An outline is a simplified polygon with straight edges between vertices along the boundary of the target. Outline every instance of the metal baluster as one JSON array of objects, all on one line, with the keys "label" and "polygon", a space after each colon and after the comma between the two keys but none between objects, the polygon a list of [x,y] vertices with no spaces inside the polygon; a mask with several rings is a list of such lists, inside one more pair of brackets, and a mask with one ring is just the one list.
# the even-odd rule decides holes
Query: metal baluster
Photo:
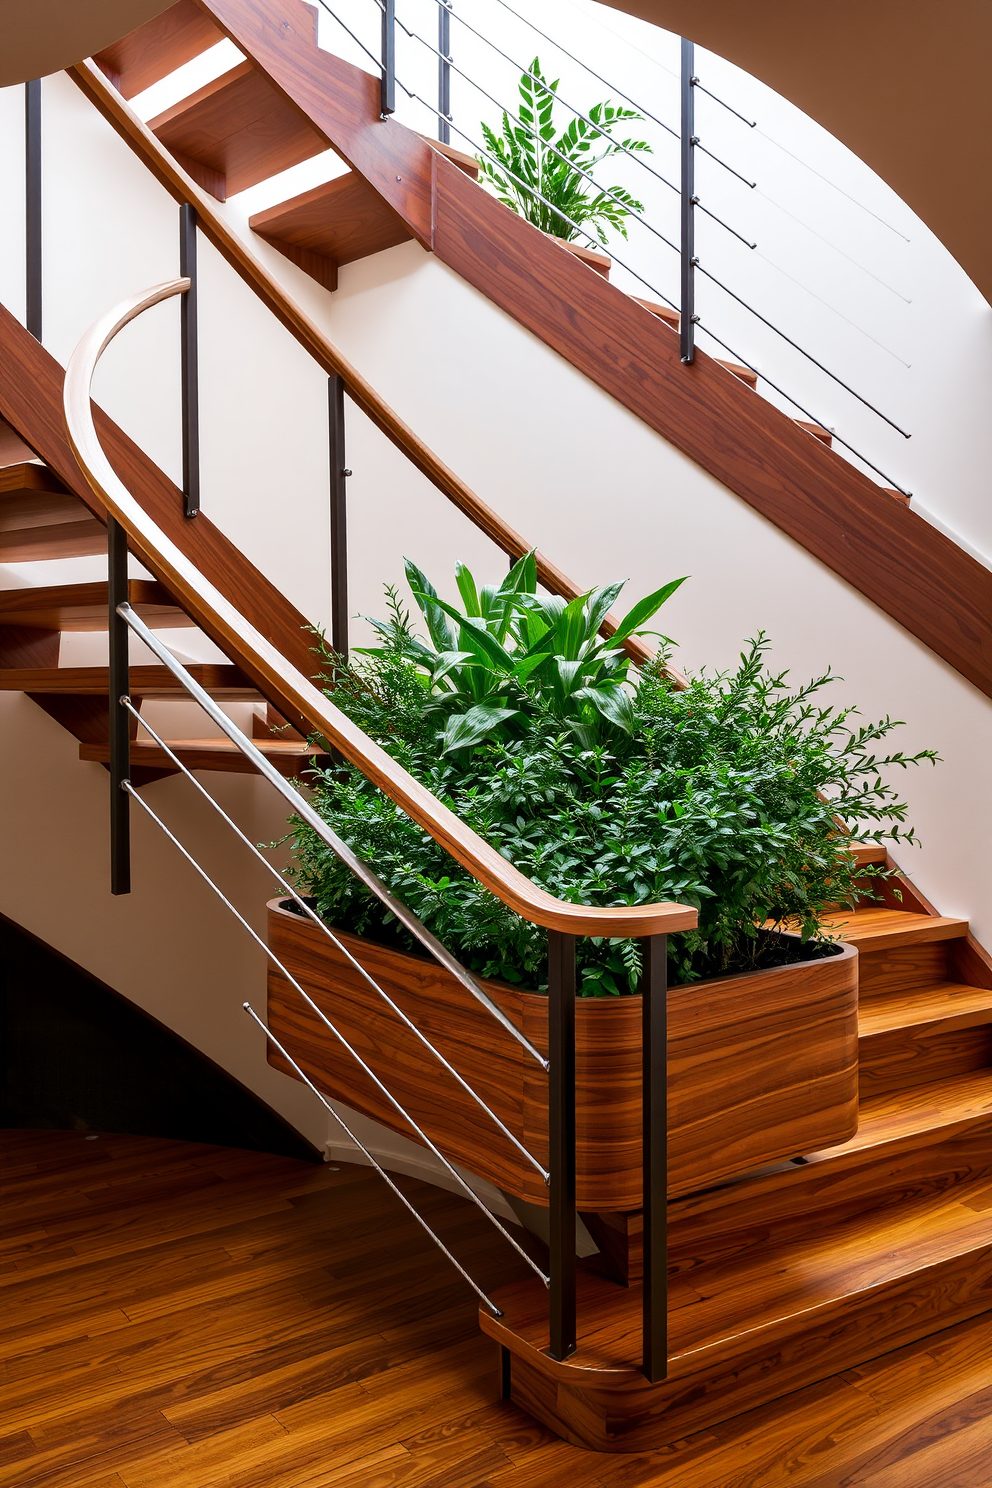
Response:
[{"label": "metal baluster", "polygon": [[644,940],[641,982],[642,1016],[643,1188],[643,1372],[650,1382],[666,1379],[668,1357],[667,1318],[667,935],[656,935]]},{"label": "metal baluster", "polygon": [[181,341],[182,431],[184,515],[189,518],[195,517],[200,509],[200,464],[199,441],[197,268],[197,213],[191,205],[183,203],[180,208],[180,275],[190,279],[190,286],[180,300]]},{"label": "metal baluster", "polygon": [[694,273],[696,262],[694,243],[694,211],[697,200],[694,184],[694,150],[696,142],[694,130],[694,43],[683,37],[681,41],[681,237],[680,354],[682,362],[691,363],[694,358],[694,338],[696,318],[694,307]]},{"label": "metal baluster", "polygon": [[451,87],[450,38],[451,6],[450,0],[439,0],[438,23],[438,140],[450,145]]},{"label": "metal baluster", "polygon": [[345,387],[341,376],[330,375],[328,388],[329,408],[331,605],[331,639],[333,650],[347,660],[349,652],[348,550],[347,545],[347,478],[352,473],[346,466]]},{"label": "metal baluster", "polygon": [[126,895],[131,889],[130,862],[129,797],[124,787],[130,775],[130,715],[120,699],[129,696],[129,626],[117,612],[118,606],[128,602],[128,553],[126,531],[114,517],[108,517],[109,703],[111,872],[111,894]]},{"label": "metal baluster", "polygon": [[41,78],[25,82],[25,279],[26,301],[25,323],[27,330],[40,342],[42,338],[42,167],[41,144]]},{"label": "metal baluster", "polygon": [[576,1186],[575,1115],[575,993],[576,989],[575,936],[549,931],[549,1037],[550,1305],[550,1357],[562,1361],[576,1350]]},{"label": "metal baluster", "polygon": [[395,113],[396,84],[395,49],[396,28],[395,23],[395,0],[382,0],[381,62],[382,68],[381,95],[381,114],[383,118]]}]

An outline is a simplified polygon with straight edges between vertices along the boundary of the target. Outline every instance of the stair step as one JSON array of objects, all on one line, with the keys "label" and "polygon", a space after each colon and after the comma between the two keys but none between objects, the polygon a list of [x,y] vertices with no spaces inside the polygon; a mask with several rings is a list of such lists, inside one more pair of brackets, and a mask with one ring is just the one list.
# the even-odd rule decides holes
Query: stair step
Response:
[{"label": "stair step", "polygon": [[[70,632],[102,631],[108,629],[108,585],[96,582],[71,585],[26,588],[0,591],[0,624]],[[191,626],[195,624],[171,599],[164,587],[154,581],[131,579],[128,585],[128,600],[141,619],[154,630]]]},{"label": "stair step", "polygon": [[938,941],[967,936],[968,920],[960,918],[926,915],[879,907],[840,912],[826,915],[822,922],[824,929],[863,951],[871,951]]},{"label": "stair step", "polygon": [[337,288],[337,266],[353,262],[413,239],[405,223],[370,185],[355,172],[349,172],[249,218],[249,227],[329,290]]},{"label": "stair step", "polygon": [[669,1277],[669,1372],[667,1380],[650,1386],[640,1372],[641,1287],[621,1288],[583,1269],[579,1276],[579,1347],[569,1359],[559,1363],[548,1358],[547,1292],[539,1282],[519,1281],[494,1292],[502,1319],[480,1313],[481,1328],[512,1351],[513,1400],[547,1419],[566,1391],[563,1412],[584,1444],[630,1451],[662,1445],[987,1309],[992,1270],[992,1172],[973,1181],[896,1206],[859,1213],[836,1225],[820,1225],[804,1237],[719,1257]]},{"label": "stair step", "polygon": [[800,427],[822,442],[828,447],[832,447],[832,433],[819,424],[812,421],[797,419],[793,421]]},{"label": "stair step", "polygon": [[4,420],[0,417],[0,467],[36,462],[35,452],[24,442],[13,428]]},{"label": "stair step", "polygon": [[95,55],[94,60],[123,96],[130,99],[224,39],[224,34],[196,4],[194,0],[181,1]]},{"label": "stair step", "polygon": [[46,466],[29,461],[0,467],[0,562],[29,562],[55,558],[95,555],[106,552],[106,529],[78,497],[72,494]]},{"label": "stair step", "polygon": [[992,990],[947,982],[867,999],[859,1013],[859,1088],[862,1099],[884,1091],[897,1091],[969,1071],[987,1069],[992,1062]]},{"label": "stair step", "polygon": [[149,128],[205,190],[221,200],[327,150],[327,143],[305,116],[250,61],[244,61],[150,121]]},{"label": "stair step", "polygon": [[[107,695],[109,688],[109,669],[105,667],[62,667],[56,668],[16,668],[0,669],[0,691],[16,691],[30,694],[76,696]],[[186,669],[213,697],[228,701],[260,701],[260,694],[237,667],[226,664],[188,664]],[[141,665],[130,668],[130,688],[133,696],[143,698],[184,699],[189,696],[180,683],[165,666]]]},{"label": "stair step", "polygon": [[[167,740],[170,748],[188,769],[232,773],[255,774],[254,766],[236,746],[225,738]],[[295,776],[322,753],[319,749],[301,740],[254,739],[255,745],[270,762],[286,776]],[[177,769],[166,753],[154,741],[137,739],[130,743],[131,762],[138,766],[176,773]],[[109,764],[110,752],[108,743],[80,743],[79,754],[81,760]]]}]

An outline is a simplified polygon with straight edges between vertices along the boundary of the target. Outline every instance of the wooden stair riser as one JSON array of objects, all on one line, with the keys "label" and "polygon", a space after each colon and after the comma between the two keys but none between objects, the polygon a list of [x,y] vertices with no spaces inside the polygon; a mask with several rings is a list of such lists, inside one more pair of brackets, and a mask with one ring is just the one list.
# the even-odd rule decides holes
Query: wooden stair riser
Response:
[{"label": "wooden stair riser", "polygon": [[[769,1335],[749,1348],[744,1345],[724,1361],[702,1355],[695,1373],[682,1373],[662,1384],[583,1385],[580,1389],[538,1367],[532,1355],[513,1354],[511,1369],[511,1399],[577,1446],[605,1452],[638,1452],[665,1446],[753,1407],[763,1404],[992,1308],[992,1245],[984,1245],[923,1269],[910,1278],[868,1289],[856,1298],[815,1310],[797,1326],[760,1331]],[[484,1330],[511,1344],[494,1323]]]},{"label": "wooden stair riser", "polygon": [[861,950],[859,969],[859,1001],[863,1003],[871,998],[925,987],[944,981],[955,980],[950,968],[951,941],[938,941],[926,944],[897,947],[884,950]]},{"label": "wooden stair riser", "polygon": [[863,1152],[838,1149],[836,1158],[786,1166],[757,1185],[742,1183],[738,1189],[669,1204],[669,1260],[672,1273],[689,1271],[708,1261],[782,1244],[809,1234],[816,1227],[828,1227],[865,1213],[952,1190],[957,1185],[992,1176],[992,1114],[941,1129],[938,1140],[928,1131]]},{"label": "wooden stair riser", "polygon": [[884,1093],[890,1093],[992,1066],[992,1010],[974,1016],[974,1025],[944,1029],[929,1024],[895,1029],[869,1037],[859,1037],[859,1092],[862,1100]]},{"label": "wooden stair riser", "polygon": [[94,59],[124,97],[130,99],[223,40],[225,35],[196,4],[194,0],[181,1],[96,55]]}]

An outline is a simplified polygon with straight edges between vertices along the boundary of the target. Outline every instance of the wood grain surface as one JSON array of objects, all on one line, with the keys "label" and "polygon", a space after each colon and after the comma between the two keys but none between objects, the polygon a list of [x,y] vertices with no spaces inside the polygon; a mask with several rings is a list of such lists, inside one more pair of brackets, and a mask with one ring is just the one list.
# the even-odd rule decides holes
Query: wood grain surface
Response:
[{"label": "wood grain surface", "polygon": [[212,192],[222,200],[325,150],[326,140],[262,73],[246,60],[149,121],[149,127],[170,150],[204,166],[214,179],[224,182],[224,190]]},{"label": "wood grain surface", "polygon": [[[669,1181],[672,1196],[770,1160],[844,1141],[857,1131],[857,958],[847,950],[832,959],[669,990]],[[520,1197],[546,1205],[544,1182],[407,1029],[317,926],[270,903],[267,939],[272,951],[447,1156]],[[547,1079],[454,977],[430,961],[404,955],[342,933],[339,939],[544,1167],[548,1152]],[[641,1012],[639,999],[578,999],[576,1038],[577,1191],[580,1210],[630,1210],[641,1205]],[[275,968],[269,972],[269,1026],[304,1070],[331,1094],[407,1136],[410,1128]],[[489,983],[486,990],[541,1051],[547,1051],[547,997]],[[275,1052],[270,1062],[290,1072]]]},{"label": "wood grain surface", "polygon": [[193,0],[181,0],[162,13],[101,52],[94,59],[125,98],[131,98],[222,40],[224,35]]},{"label": "wood grain surface", "polygon": [[[0,1345],[4,1382],[0,1405],[0,1484],[5,1488],[373,1488],[596,1488],[878,1488],[987,1488],[992,1321],[980,1317],[658,1450],[602,1454],[571,1446],[512,1403],[499,1401],[494,1345],[477,1331],[475,1299],[377,1177],[366,1169],[316,1167],[262,1154],[131,1137],[9,1130],[0,1132]],[[520,1264],[469,1203],[401,1176],[397,1181],[484,1286],[519,1274]]]},{"label": "wood grain surface", "polygon": [[[52,628],[61,632],[102,631],[108,629],[108,587],[106,583],[90,582],[55,586],[38,586],[0,591],[0,623]],[[153,581],[130,579],[128,583],[128,603],[153,630],[187,627],[194,622],[173,602],[163,586]]]},{"label": "wood grain surface", "polygon": [[[72,696],[95,695],[107,698],[109,686],[109,668],[96,666],[40,668],[0,668],[0,691],[65,694]],[[187,668],[192,677],[214,697],[230,701],[254,701],[258,699],[257,690],[234,665],[190,663]],[[137,665],[130,668],[130,684],[134,695],[145,698],[185,698],[187,694],[183,686],[166,667],[158,665]]]},{"label": "wood grain surface", "polygon": [[320,185],[276,206],[254,214],[250,219],[251,229],[283,251],[288,247],[329,259],[335,265],[346,264],[410,240],[412,235],[402,219],[363,178],[352,171]]}]

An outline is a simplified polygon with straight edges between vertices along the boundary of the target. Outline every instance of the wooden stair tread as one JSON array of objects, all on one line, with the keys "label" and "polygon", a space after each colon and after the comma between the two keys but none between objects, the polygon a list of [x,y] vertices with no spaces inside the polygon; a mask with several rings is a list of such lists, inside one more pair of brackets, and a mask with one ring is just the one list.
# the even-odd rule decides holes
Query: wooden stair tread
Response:
[{"label": "wooden stair tread", "polygon": [[[203,739],[167,740],[169,747],[189,770],[209,770],[226,773],[255,773],[254,766],[232,742],[222,736]],[[321,753],[318,747],[309,745],[303,740],[288,740],[254,739],[253,743],[282,773],[292,776]],[[152,739],[131,740],[130,752],[132,764],[178,773],[168,755]],[[109,765],[110,754],[109,743],[82,742],[79,748],[79,759]]]},{"label": "wooden stair tread", "polygon": [[887,849],[884,845],[869,843],[859,843],[855,842],[850,844],[848,849],[858,865],[864,865],[877,863],[884,864],[887,859]]},{"label": "wooden stair tread", "polygon": [[248,220],[252,230],[277,247],[328,287],[332,287],[299,256],[314,253],[335,266],[350,263],[410,240],[413,235],[400,217],[371,185],[355,172],[351,171],[275,206],[255,214]]},{"label": "wooden stair tread", "polygon": [[[40,694],[59,694],[72,696],[107,695],[109,687],[109,668],[84,666],[59,668],[16,668],[0,669],[0,690]],[[259,701],[259,693],[236,665],[212,664],[186,664],[186,669],[212,696],[231,701]],[[130,668],[130,684],[133,695],[144,698],[185,698],[189,696],[181,684],[166,667],[158,665],[139,665]]]},{"label": "wooden stair tread", "polygon": [[832,433],[821,425],[812,421],[801,419],[797,419],[793,421],[800,427],[822,442],[828,447],[832,447]]},{"label": "wooden stair tread", "polygon": [[[70,585],[37,587],[0,591],[0,625],[7,624],[68,632],[102,631],[108,629],[108,588],[107,583],[96,582]],[[128,585],[128,600],[140,617],[152,628],[173,628],[190,626],[194,623],[172,600],[165,588],[155,581],[131,579]]]},{"label": "wooden stair tread", "polygon": [[326,141],[303,114],[250,61],[242,62],[149,122],[149,128],[210,193],[222,200],[328,149]]},{"label": "wooden stair tread", "polygon": [[193,0],[182,0],[94,56],[94,60],[125,98],[130,99],[224,39],[224,34]]},{"label": "wooden stair tread", "polygon": [[[949,1259],[992,1249],[992,1209],[970,1208],[964,1200],[973,1199],[979,1207],[992,1189],[987,1177],[909,1206],[870,1211],[836,1226],[821,1227],[804,1239],[707,1263],[669,1278],[669,1378],[707,1372],[732,1359],[736,1352],[775,1342],[810,1328],[819,1312],[825,1319],[851,1296],[877,1292]],[[543,1370],[560,1378],[609,1372],[615,1381],[638,1378],[642,1298],[641,1287],[622,1288],[582,1268],[579,1285],[580,1342],[576,1353],[562,1364],[547,1359],[547,1292],[539,1282],[519,1281],[497,1291],[493,1297],[505,1315],[499,1320],[480,1314],[484,1331],[508,1344],[540,1355]]]},{"label": "wooden stair tread", "polygon": [[30,562],[53,558],[92,556],[106,551],[106,528],[81,500],[70,492],[49,468],[34,462],[21,462],[0,468],[0,562]]},{"label": "wooden stair tread", "polygon": [[886,949],[899,945],[917,944],[966,936],[969,922],[964,918],[928,915],[874,906],[869,908],[836,912],[825,916],[822,923],[825,930],[865,951]]},{"label": "wooden stair tread", "polygon": [[992,989],[947,982],[899,993],[891,993],[863,1000],[859,1008],[859,1039],[871,1038],[897,1029],[929,1027],[933,1031],[972,1026],[992,1022]]}]

